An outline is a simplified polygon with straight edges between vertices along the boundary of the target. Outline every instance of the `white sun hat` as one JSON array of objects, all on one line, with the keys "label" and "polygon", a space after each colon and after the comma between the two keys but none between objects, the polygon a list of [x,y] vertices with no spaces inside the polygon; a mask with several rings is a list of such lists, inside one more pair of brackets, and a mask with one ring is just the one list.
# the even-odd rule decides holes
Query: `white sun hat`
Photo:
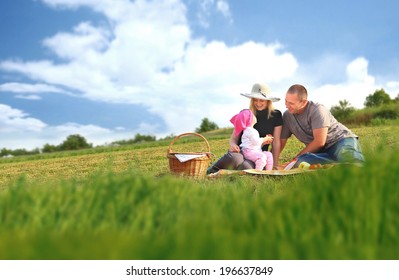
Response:
[{"label": "white sun hat", "polygon": [[265,100],[269,100],[273,102],[279,101],[281,99],[280,98],[272,96],[269,87],[263,84],[255,83],[252,88],[251,93],[241,93],[241,95],[246,97],[248,98],[252,98]]}]

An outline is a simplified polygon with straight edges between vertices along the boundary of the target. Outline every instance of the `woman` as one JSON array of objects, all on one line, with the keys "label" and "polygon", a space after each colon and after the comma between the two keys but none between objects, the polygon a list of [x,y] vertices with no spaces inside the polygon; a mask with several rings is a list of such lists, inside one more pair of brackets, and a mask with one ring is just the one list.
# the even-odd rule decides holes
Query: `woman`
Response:
[{"label": "woman", "polygon": [[[270,143],[271,145],[271,152],[273,156],[273,169],[277,169],[278,165],[280,149],[280,136],[283,122],[281,112],[273,108],[273,102],[281,100],[279,98],[271,96],[270,90],[266,85],[260,84],[254,84],[250,93],[242,93],[241,95],[251,99],[249,108],[257,118],[257,122],[253,127],[258,131],[260,136],[265,138],[262,148],[263,151],[268,151]],[[230,138],[230,146],[229,151],[210,167],[207,172],[208,174],[217,172],[220,169],[232,169],[236,170],[253,169],[256,165],[251,161],[245,160],[241,152],[240,147],[242,133],[236,137],[234,130]]]}]

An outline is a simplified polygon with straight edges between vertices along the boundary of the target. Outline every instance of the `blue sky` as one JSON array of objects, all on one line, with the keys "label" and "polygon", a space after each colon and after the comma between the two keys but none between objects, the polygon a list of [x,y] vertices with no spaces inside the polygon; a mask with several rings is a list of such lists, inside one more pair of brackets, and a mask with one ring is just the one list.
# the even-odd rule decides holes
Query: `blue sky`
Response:
[{"label": "blue sky", "polygon": [[140,1],[118,0],[14,0],[0,2],[0,148],[41,148],[45,143],[60,144],[69,134],[80,134],[96,146],[117,140],[133,138],[136,133],[154,135],[158,137],[192,131],[199,126],[202,118],[207,117],[222,127],[230,126],[228,120],[239,110],[248,106],[248,100],[238,94],[250,91],[252,84],[258,82],[266,83],[283,100],[274,104],[283,112],[285,91],[292,83],[303,83],[308,89],[310,99],[330,107],[345,99],[358,108],[362,107],[366,96],[383,87],[394,99],[399,93],[399,22],[397,18],[398,2],[393,0],[338,1],[302,1],[178,0]]}]

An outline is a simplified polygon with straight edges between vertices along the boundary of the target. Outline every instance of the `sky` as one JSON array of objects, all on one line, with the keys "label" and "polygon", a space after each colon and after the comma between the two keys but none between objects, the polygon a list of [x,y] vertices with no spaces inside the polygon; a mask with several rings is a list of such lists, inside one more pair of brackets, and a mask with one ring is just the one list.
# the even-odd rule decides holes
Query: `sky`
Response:
[{"label": "sky", "polygon": [[216,123],[220,127],[232,127],[228,120],[241,109],[248,108],[249,100],[239,94],[250,92],[253,83],[263,83],[269,86],[274,95],[282,99],[274,105],[283,112],[285,108],[284,99],[286,91],[291,84],[303,84],[308,90],[310,100],[323,104],[329,108],[338,104],[340,100],[347,100],[356,108],[361,109],[367,96],[382,88],[394,99],[399,93],[399,22],[397,18],[399,2],[394,0],[341,0],[331,1],[245,0],[14,0],[0,2],[0,148],[29,150],[42,147],[46,144],[59,145],[70,135],[79,134],[95,146],[133,138],[137,133],[162,137],[194,131],[205,117]]}]

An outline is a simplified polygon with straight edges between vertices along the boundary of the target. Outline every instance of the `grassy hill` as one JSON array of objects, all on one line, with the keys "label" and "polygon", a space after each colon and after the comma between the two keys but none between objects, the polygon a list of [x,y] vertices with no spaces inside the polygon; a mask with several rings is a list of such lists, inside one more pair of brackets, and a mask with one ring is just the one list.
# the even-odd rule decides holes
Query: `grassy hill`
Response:
[{"label": "grassy hill", "polygon": [[[359,136],[367,162],[364,167],[342,166],[314,173],[281,177],[233,176],[217,179],[197,180],[171,177],[166,156],[170,141],[134,145],[0,160],[0,259],[399,259],[399,191],[398,184],[399,174],[398,145],[399,125],[353,128]],[[225,153],[231,129],[225,129],[204,134],[216,159]],[[172,148],[178,151],[197,151],[205,148],[203,141],[196,137],[180,138]],[[297,140],[290,140],[282,156],[282,162],[290,159],[302,146]]]}]

